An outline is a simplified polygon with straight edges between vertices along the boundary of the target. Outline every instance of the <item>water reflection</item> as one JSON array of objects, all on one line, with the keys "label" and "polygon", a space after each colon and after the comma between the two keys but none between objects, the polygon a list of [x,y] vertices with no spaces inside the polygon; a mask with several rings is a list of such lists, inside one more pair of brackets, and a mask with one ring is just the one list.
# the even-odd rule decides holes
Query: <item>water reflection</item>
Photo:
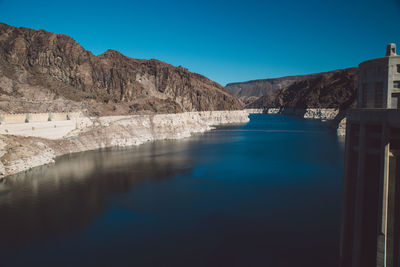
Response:
[{"label": "water reflection", "polygon": [[253,115],[249,124],[222,128],[184,140],[149,143],[135,148],[87,152],[60,158],[55,165],[45,166],[11,178],[0,185],[0,266],[205,266],[290,266],[325,267],[336,266],[338,248],[341,180],[343,159],[343,142],[322,123],[289,117]]},{"label": "water reflection", "polygon": [[47,236],[60,235],[78,230],[85,226],[105,209],[107,197],[130,191],[137,184],[144,180],[156,182],[161,179],[167,179],[171,176],[190,172],[190,158],[186,157],[184,152],[188,145],[197,139],[193,138],[192,140],[180,141],[169,141],[150,143],[134,148],[84,152],[77,155],[68,155],[58,159],[56,165],[51,165],[35,168],[28,172],[11,177],[0,184],[0,211],[1,217],[0,238],[0,248],[8,248],[30,242],[36,238],[46,239]]}]

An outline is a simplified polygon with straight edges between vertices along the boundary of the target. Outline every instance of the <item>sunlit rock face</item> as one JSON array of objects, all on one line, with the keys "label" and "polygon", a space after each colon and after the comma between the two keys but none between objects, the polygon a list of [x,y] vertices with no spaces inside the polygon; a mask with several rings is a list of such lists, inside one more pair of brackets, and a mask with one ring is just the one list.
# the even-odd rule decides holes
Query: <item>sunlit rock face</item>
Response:
[{"label": "sunlit rock face", "polygon": [[278,108],[282,107],[287,108],[339,108],[343,105],[350,105],[354,102],[357,85],[357,68],[348,68],[350,69],[337,70],[328,72],[305,75],[291,76],[279,78],[258,80],[227,84],[226,89],[243,102],[247,108]]},{"label": "sunlit rock face", "polygon": [[133,146],[156,140],[177,139],[188,137],[195,133],[201,133],[212,129],[213,126],[224,124],[241,123],[245,123],[249,121],[248,112],[243,110],[238,111],[218,111],[190,112],[175,114],[142,115],[122,116],[115,116],[84,118],[80,118],[76,130],[72,131],[65,137],[55,140],[36,137],[27,137],[11,135],[0,135],[0,178],[26,170],[41,165],[52,163],[57,156],[101,148]]},{"label": "sunlit rock face", "polygon": [[[262,96],[254,98],[246,103],[246,109],[269,114],[278,114],[299,116],[310,119],[314,119],[331,120],[331,127],[338,130],[339,135],[345,135],[345,123],[342,122],[346,115],[346,110],[355,107],[358,82],[358,68],[350,68],[348,69],[339,70],[323,73],[319,73],[311,75],[287,77],[281,78],[281,84],[279,79],[274,80],[276,88],[280,84],[281,88],[270,90]],[[266,82],[271,80],[261,80],[259,81],[249,82],[245,83],[247,89],[246,93],[254,93],[251,89],[266,87],[265,83],[261,87],[262,81]]]},{"label": "sunlit rock face", "polygon": [[65,35],[50,33],[43,30],[35,30],[24,28],[17,28],[4,24],[0,24],[0,110],[8,112],[26,112],[69,111],[80,110],[90,115],[116,115],[166,113],[174,113],[192,111],[219,110],[235,110],[242,109],[242,104],[230,94],[220,85],[199,74],[193,73],[182,67],[176,67],[154,59],[146,60],[129,58],[114,50],[109,50],[102,54],[97,56],[86,50],[73,39]]},{"label": "sunlit rock face", "polygon": [[259,98],[263,96],[271,96],[276,92],[280,90],[288,87],[297,82],[308,80],[322,74],[317,73],[317,74],[290,76],[278,78],[264,79],[254,80],[243,82],[230,83],[225,86],[226,90],[239,99],[246,105],[250,104]]},{"label": "sunlit rock face", "polygon": [[259,97],[259,98],[245,107],[249,108],[276,108],[309,109],[334,109],[345,110],[355,105],[358,82],[357,78],[358,70],[357,68],[351,68],[349,69],[339,70],[315,75],[301,81],[294,82],[289,86],[281,89],[272,94]]}]

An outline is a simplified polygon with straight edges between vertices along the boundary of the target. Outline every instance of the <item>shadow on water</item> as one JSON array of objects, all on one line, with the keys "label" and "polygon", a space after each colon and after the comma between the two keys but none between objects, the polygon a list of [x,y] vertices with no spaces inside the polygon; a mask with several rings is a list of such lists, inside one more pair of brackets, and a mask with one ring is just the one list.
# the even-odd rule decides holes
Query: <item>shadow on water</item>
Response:
[{"label": "shadow on water", "polygon": [[106,208],[106,201],[108,197],[128,192],[136,185],[145,180],[155,182],[172,176],[190,172],[190,161],[177,151],[183,152],[188,142],[165,141],[146,144],[135,148],[123,149],[110,149],[98,151],[92,151],[76,154],[63,156],[58,158],[55,165],[41,166],[24,173],[12,176],[5,180],[0,186],[0,211],[1,217],[0,238],[0,249],[12,248],[39,238],[43,239],[76,231],[87,225]]},{"label": "shadow on water", "polygon": [[59,158],[54,165],[40,167],[13,177],[0,184],[0,265],[11,266],[125,266],[323,266],[336,266],[339,235],[340,197],[344,141],[329,130],[324,123],[291,117],[260,115],[252,115],[250,123],[238,126],[220,127],[210,132],[182,140],[155,142],[127,149],[113,149],[80,153]]}]

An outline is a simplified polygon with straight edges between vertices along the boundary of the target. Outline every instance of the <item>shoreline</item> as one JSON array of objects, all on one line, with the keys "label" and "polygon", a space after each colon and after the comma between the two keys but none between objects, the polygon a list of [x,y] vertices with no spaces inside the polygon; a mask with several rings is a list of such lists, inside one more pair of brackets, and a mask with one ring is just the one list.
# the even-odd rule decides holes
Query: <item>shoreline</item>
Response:
[{"label": "shoreline", "polygon": [[309,108],[305,109],[295,108],[262,108],[260,109],[245,109],[251,114],[262,114],[277,115],[290,116],[301,117],[307,119],[315,119],[323,121],[328,121],[331,129],[335,130],[338,136],[345,136],[346,130],[346,111],[340,111],[339,109],[331,108]]},{"label": "shoreline", "polygon": [[6,179],[10,176],[16,174],[26,171],[38,166],[54,163],[57,157],[64,155],[105,148],[136,146],[145,143],[158,140],[167,140],[180,139],[188,137],[195,133],[203,133],[213,129],[213,126],[217,126],[227,124],[243,124],[249,121],[248,117],[249,113],[245,110],[237,110],[233,111],[213,111],[191,112],[172,114],[141,115],[98,117],[94,118],[82,117],[77,125],[76,129],[72,131],[65,137],[57,139],[47,139],[39,137],[33,137],[10,135],[0,135],[0,180]]}]

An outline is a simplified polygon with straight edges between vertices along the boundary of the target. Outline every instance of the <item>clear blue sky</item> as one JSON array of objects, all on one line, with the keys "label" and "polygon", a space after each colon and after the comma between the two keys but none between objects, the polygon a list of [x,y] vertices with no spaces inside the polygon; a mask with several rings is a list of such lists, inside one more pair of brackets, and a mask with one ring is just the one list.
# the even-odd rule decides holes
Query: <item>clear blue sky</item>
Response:
[{"label": "clear blue sky", "polygon": [[125,1],[116,0],[110,1],[68,1],[0,0],[0,21],[11,25],[45,30],[71,36],[85,48],[97,55],[109,49],[115,49],[130,57],[150,59],[155,58],[177,66],[182,65],[190,70],[204,75],[222,84],[239,81],[327,71],[335,69],[357,66],[359,62],[371,58],[384,56],[386,43],[395,42],[400,47],[400,0],[265,0],[225,1],[211,0]]}]

